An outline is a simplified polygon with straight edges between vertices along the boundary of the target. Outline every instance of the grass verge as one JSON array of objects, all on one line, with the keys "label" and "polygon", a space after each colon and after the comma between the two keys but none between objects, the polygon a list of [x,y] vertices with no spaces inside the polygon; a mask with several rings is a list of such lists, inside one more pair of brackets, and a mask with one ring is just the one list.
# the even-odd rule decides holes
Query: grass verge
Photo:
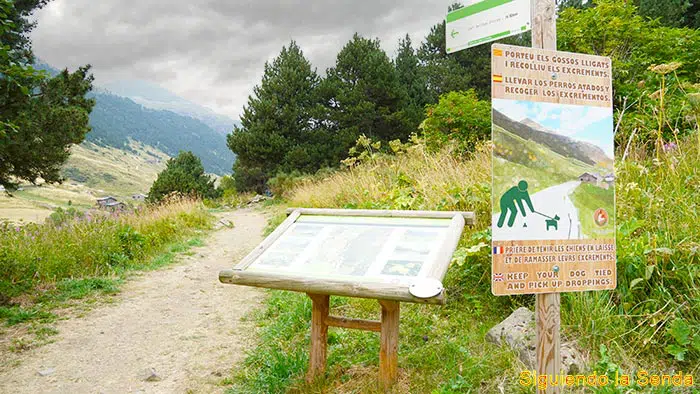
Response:
[{"label": "grass verge", "polygon": [[10,344],[6,349],[13,352],[21,352],[51,341],[51,337],[59,333],[51,324],[60,319],[65,318],[66,314],[71,315],[89,310],[92,305],[112,301],[108,297],[119,293],[122,285],[137,271],[158,269],[173,263],[177,255],[188,254],[191,248],[205,245],[201,238],[196,237],[174,242],[165,246],[164,251],[126,269],[116,270],[108,275],[98,277],[68,278],[60,280],[54,286],[17,299],[15,304],[0,306],[0,339],[7,332],[6,342]]},{"label": "grass verge", "polygon": [[[448,150],[429,154],[421,144],[408,147],[395,156],[374,155],[362,164],[319,180],[302,184],[289,197],[288,206],[384,209],[428,209],[473,211],[477,213],[478,226],[465,229],[461,249],[453,263],[461,268],[450,270],[445,281],[450,300],[445,307],[430,306],[404,303],[401,310],[399,364],[401,368],[399,382],[394,391],[402,393],[421,393],[494,392],[504,382],[513,382],[522,366],[511,350],[485,342],[484,335],[509,310],[516,306],[530,303],[527,298],[490,298],[489,278],[484,269],[491,264],[486,243],[491,239],[485,229],[490,223],[490,150],[482,148],[468,161],[456,159]],[[326,378],[309,386],[303,379],[308,362],[310,302],[305,295],[271,290],[265,308],[253,316],[259,326],[260,344],[246,359],[244,368],[234,377],[231,392],[301,393],[312,392],[354,393],[380,392],[377,386],[379,334],[353,330],[331,328],[329,332],[328,372]],[[332,296],[331,313],[354,318],[379,319],[380,309],[376,301]],[[271,219],[271,228],[285,216],[281,211]],[[469,249],[474,244],[483,246]]]},{"label": "grass verge", "polygon": [[89,298],[101,294],[114,294],[131,272],[158,268],[173,262],[175,256],[203,243],[199,236],[211,226],[211,215],[197,201],[174,201],[168,204],[119,214],[97,213],[73,214],[65,217],[52,217],[52,221],[42,225],[30,224],[24,227],[16,227],[6,224],[0,228],[0,321],[5,327],[31,321],[50,322],[57,317],[52,311],[60,308],[75,300]]}]

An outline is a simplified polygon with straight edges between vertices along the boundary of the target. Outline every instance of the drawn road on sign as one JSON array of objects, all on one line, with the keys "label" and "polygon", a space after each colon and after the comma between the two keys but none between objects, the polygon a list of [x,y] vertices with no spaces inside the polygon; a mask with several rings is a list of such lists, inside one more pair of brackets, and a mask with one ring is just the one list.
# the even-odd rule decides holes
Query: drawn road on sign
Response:
[{"label": "drawn road on sign", "polygon": [[523,217],[519,211],[513,227],[508,227],[506,222],[501,229],[494,225],[498,222],[500,213],[493,215],[493,241],[522,240],[549,240],[576,239],[580,238],[580,224],[577,210],[570,198],[570,194],[580,185],[581,181],[571,181],[545,189],[531,195],[531,200],[536,211],[551,217],[558,215],[560,219],[557,223],[557,230],[552,225],[547,231],[547,218],[529,211],[529,208],[525,205],[527,216]]}]

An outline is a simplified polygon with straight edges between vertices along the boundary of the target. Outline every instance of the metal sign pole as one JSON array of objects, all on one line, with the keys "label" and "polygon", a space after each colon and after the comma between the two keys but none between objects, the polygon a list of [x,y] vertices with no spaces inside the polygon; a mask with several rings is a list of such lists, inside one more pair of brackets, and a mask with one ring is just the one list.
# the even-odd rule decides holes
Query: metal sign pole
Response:
[{"label": "metal sign pole", "polygon": [[[549,377],[559,374],[561,365],[560,354],[560,294],[556,293],[536,294],[536,321],[537,343],[536,347],[537,367],[537,374]],[[551,50],[557,50],[556,33],[556,0],[532,0],[532,47]],[[538,389],[538,393],[557,394],[562,390],[560,385],[548,385],[544,391]]]}]

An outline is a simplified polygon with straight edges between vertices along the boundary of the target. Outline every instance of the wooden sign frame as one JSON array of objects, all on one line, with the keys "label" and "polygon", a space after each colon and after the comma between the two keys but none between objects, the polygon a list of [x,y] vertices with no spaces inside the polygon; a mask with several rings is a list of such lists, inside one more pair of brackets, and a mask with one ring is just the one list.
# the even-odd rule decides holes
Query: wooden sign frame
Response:
[{"label": "wooden sign frame", "polygon": [[[315,275],[250,269],[253,264],[303,216],[319,216],[379,218],[450,219],[446,234],[433,260],[421,276],[414,280],[437,281],[441,284],[463,231],[465,224],[471,225],[475,224],[475,214],[471,212],[372,210],[289,208],[287,219],[282,223],[237,265],[233,269],[220,271],[219,280],[224,283],[294,291],[307,293],[312,301],[311,340],[310,362],[307,377],[309,382],[325,372],[327,349],[327,327],[338,327],[380,332],[380,385],[388,390],[395,382],[398,375],[398,337],[400,302],[435,304],[445,304],[445,287],[440,286],[437,296],[422,299],[411,294],[409,281],[386,281],[371,277]],[[381,321],[354,319],[329,315],[330,295],[377,299],[381,308]]]}]

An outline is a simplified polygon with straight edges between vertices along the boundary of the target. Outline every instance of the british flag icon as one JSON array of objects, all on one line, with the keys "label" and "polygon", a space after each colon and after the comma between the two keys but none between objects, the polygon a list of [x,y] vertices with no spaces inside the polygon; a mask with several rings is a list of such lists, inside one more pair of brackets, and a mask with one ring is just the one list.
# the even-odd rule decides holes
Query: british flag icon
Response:
[{"label": "british flag icon", "polygon": [[493,276],[493,281],[496,282],[501,282],[505,279],[504,278],[502,273],[494,273]]}]

